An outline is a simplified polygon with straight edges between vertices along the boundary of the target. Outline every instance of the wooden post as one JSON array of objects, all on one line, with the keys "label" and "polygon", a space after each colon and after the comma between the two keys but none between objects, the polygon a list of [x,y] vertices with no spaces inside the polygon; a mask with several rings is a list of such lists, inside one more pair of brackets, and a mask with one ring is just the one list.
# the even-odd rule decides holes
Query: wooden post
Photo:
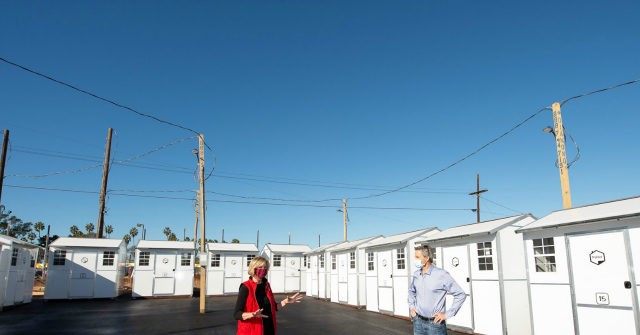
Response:
[{"label": "wooden post", "polygon": [[[204,150],[204,134],[199,134],[199,149],[198,153],[199,173],[199,180],[200,188],[199,192],[200,216],[199,223],[200,221],[200,254],[202,258],[206,251],[205,225],[205,191],[204,168],[205,151]],[[205,314],[206,280],[206,270],[201,261],[200,268],[200,314]]]},{"label": "wooden post", "polygon": [[486,189],[480,189],[480,181],[479,174],[477,174],[477,184],[476,191],[474,192],[469,193],[469,195],[475,195],[476,197],[476,209],[477,223],[479,223],[481,219],[480,216],[480,194],[489,191]]},{"label": "wooden post", "polygon": [[348,219],[347,212],[347,199],[343,199],[343,219],[344,241],[347,241],[347,217]]},{"label": "wooden post", "polygon": [[561,185],[563,208],[567,209],[572,207],[570,187],[568,169],[566,157],[566,151],[564,129],[562,120],[560,104],[556,102],[552,104],[552,108],[554,123],[554,128],[558,159],[558,166]]},{"label": "wooden post", "polygon": [[108,182],[109,167],[110,159],[110,152],[112,135],[113,129],[109,127],[105,153],[105,157],[103,167],[103,171],[101,191],[100,195],[99,210],[97,229],[97,238],[103,238],[104,218],[104,210],[105,206],[106,190]]}]

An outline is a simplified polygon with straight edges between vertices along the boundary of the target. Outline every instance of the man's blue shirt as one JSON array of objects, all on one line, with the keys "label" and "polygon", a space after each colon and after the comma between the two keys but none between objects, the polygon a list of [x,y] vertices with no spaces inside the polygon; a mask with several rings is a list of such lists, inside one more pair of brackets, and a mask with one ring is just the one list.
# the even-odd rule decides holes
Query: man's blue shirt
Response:
[{"label": "man's blue shirt", "polygon": [[[462,288],[457,284],[448,272],[431,264],[429,268],[423,273],[419,270],[415,271],[409,288],[408,301],[409,308],[415,308],[417,313],[425,317],[432,317],[437,313],[445,313],[447,319],[456,315],[466,298],[466,294]],[[445,312],[445,298],[446,294],[451,294],[454,300],[450,309]]]}]

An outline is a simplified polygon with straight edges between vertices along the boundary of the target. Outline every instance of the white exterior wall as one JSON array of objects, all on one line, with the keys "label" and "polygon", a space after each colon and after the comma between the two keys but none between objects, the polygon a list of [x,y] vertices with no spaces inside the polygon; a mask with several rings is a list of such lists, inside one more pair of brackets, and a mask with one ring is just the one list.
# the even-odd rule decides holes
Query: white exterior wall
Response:
[{"label": "white exterior wall", "polygon": [[[241,283],[249,278],[248,271],[248,257],[258,255],[258,251],[216,251],[214,250],[209,252],[207,272],[207,295],[237,294]],[[214,267],[213,255],[220,255],[219,265]]]},{"label": "white exterior wall", "polygon": [[[38,250],[36,246],[30,246],[23,244],[14,242],[7,238],[4,242],[0,242],[0,312],[3,307],[32,302],[32,292],[35,276],[35,259]],[[13,250],[17,250],[15,265],[11,265],[12,260]]]},{"label": "white exterior wall", "polygon": [[[268,274],[268,278],[271,288],[274,293],[280,293],[299,292],[302,288],[303,270],[302,266],[304,254],[309,252],[308,246],[294,245],[290,246],[304,251],[294,251],[290,249],[285,249],[289,251],[278,252],[277,249],[271,250],[271,245],[267,244],[262,250],[261,255],[269,260],[270,264],[270,268]],[[275,261],[276,256],[280,256],[280,265],[278,266]],[[278,246],[282,249],[282,244]],[[277,244],[272,247],[278,247]]]},{"label": "white exterior wall", "polygon": [[309,283],[307,294],[313,297],[318,297],[318,285],[319,287],[318,278],[318,265],[319,267],[318,259],[318,255],[314,254],[309,254],[309,267],[307,272],[307,276]]},{"label": "white exterior wall", "polygon": [[[454,243],[450,242],[447,244],[434,244],[436,252],[436,266],[440,267],[449,272],[452,277],[466,293],[467,297],[464,303],[456,315],[447,321],[448,326],[471,332],[473,328],[473,305],[471,295],[471,274],[470,276],[471,267],[469,253],[469,243]],[[447,296],[446,303],[447,310],[451,307],[453,299]]]},{"label": "white exterior wall", "polygon": [[[190,249],[181,249],[141,248],[135,250],[135,263],[133,275],[132,296],[135,297],[182,296],[193,296],[194,260],[194,251]],[[149,253],[149,258],[148,265],[141,265],[141,261],[140,257],[141,253]],[[188,264],[182,265],[182,253],[188,254]]]},{"label": "white exterior wall", "polygon": [[[379,312],[378,297],[378,277],[377,272],[378,268],[377,255],[373,250],[365,250],[365,284],[364,288],[366,300],[366,308],[368,311],[372,311]],[[373,254],[373,268],[374,269],[370,270],[368,264],[369,254]]]}]

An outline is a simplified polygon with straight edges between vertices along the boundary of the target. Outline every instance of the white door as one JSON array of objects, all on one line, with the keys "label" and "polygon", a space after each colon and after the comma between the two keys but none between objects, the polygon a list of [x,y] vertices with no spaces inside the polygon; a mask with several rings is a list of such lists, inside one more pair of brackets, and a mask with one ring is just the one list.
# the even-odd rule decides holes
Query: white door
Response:
[{"label": "white door", "polygon": [[577,313],[577,321],[580,334],[610,334],[613,328],[616,334],[636,334],[632,297],[633,291],[629,271],[629,261],[627,257],[627,246],[622,231],[606,232],[569,236],[569,243],[571,267],[575,296],[575,309]]},{"label": "white door", "polygon": [[224,293],[237,293],[239,287],[242,282],[243,268],[243,256],[240,254],[234,254],[230,255],[225,255],[224,268]]},{"label": "white door", "polygon": [[16,273],[15,274],[16,281],[15,286],[15,292],[14,301],[16,304],[21,303],[25,301],[25,297],[26,279],[27,270],[30,265],[30,252],[26,249],[18,249],[18,257],[16,266],[14,268]]},{"label": "white door", "polygon": [[177,254],[175,251],[157,251],[155,254],[155,259],[153,295],[172,295],[175,291],[175,273]]},{"label": "white door", "polygon": [[301,270],[301,266],[300,257],[290,256],[288,257],[283,257],[285,264],[285,292],[296,292],[300,291]]},{"label": "white door", "polygon": [[[442,255],[440,256],[442,268],[449,272],[452,277],[466,293],[467,297],[465,301],[456,316],[447,321],[448,324],[466,328],[473,329],[472,301],[470,295],[470,288],[469,258],[467,245],[455,246],[442,248]],[[446,310],[450,308],[453,300],[450,296],[446,298]]]},{"label": "white door", "polygon": [[310,267],[311,277],[311,285],[310,292],[311,296],[318,297],[318,256],[314,256],[316,255],[310,257],[310,261],[311,269]]},{"label": "white door", "polygon": [[393,282],[392,273],[393,269],[392,258],[392,250],[382,251],[377,253],[378,283],[378,309],[382,312],[393,313],[394,309],[393,288]]},{"label": "white door", "polygon": [[338,269],[337,268],[338,273],[337,277],[338,291],[338,301],[342,303],[348,303],[348,262],[347,253],[344,253],[337,255]]},{"label": "white door", "polygon": [[97,252],[93,252],[89,251],[85,252],[79,251],[72,252],[70,268],[70,277],[68,290],[70,298],[86,298],[93,297],[94,293],[95,274],[97,263]]}]

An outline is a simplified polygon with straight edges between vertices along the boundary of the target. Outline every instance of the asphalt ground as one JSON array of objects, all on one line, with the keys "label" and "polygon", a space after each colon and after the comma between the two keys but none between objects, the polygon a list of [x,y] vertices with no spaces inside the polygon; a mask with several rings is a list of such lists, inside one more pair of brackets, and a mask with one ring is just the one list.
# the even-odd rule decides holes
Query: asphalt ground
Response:
[{"label": "asphalt ground", "polygon": [[[206,299],[206,314],[199,314],[199,298],[139,299],[132,300],[130,296],[122,296],[116,299],[74,300],[65,300],[45,301],[35,297],[32,303],[6,308],[0,314],[0,334],[216,334],[233,335],[236,331],[236,322],[232,317],[236,296],[210,297]],[[288,306],[278,312],[278,335],[295,334],[311,335],[322,334],[360,334],[375,335],[412,334],[412,326],[410,321],[337,304],[305,296],[301,303]],[[278,301],[284,298],[283,294],[275,296]],[[451,331],[450,335],[459,334]]]}]

